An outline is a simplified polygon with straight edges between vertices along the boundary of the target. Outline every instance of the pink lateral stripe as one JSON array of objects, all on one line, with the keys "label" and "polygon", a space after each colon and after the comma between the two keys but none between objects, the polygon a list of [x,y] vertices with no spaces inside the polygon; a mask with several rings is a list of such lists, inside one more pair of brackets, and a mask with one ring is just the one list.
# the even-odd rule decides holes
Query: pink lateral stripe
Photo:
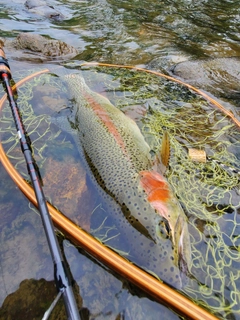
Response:
[{"label": "pink lateral stripe", "polygon": [[109,116],[106,111],[91,95],[84,92],[83,94],[86,99],[89,103],[94,112],[104,124],[108,129],[109,131],[113,136],[125,155],[127,155],[126,149],[125,148],[125,144],[119,132],[118,132],[116,127]]}]

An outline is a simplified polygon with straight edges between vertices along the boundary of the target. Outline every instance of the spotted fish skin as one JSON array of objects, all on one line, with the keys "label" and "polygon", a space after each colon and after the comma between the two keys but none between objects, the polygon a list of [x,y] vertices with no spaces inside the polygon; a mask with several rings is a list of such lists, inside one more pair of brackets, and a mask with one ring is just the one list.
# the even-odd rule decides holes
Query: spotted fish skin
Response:
[{"label": "spotted fish skin", "polygon": [[[127,117],[104,97],[90,90],[81,76],[77,74],[72,74],[64,77],[68,86],[69,92],[74,101],[72,113],[68,120],[76,131],[81,145],[87,158],[88,164],[97,183],[120,206],[126,218],[118,217],[117,222],[122,228],[126,228],[125,218],[146,237],[149,245],[145,246],[143,242],[134,244],[143,247],[143,256],[149,261],[148,268],[162,277],[164,272],[171,270],[173,279],[179,279],[179,264],[178,255],[181,251],[178,246],[183,230],[187,231],[185,227],[186,218],[172,192],[170,187],[161,174],[152,170],[153,165],[150,155],[150,149],[139,129],[135,122]],[[161,235],[159,225],[166,219],[171,230],[171,241]],[[161,193],[159,187],[150,189],[155,176],[162,181],[162,188]],[[177,225],[177,220],[180,215],[181,225]],[[189,240],[187,232],[184,236]]]}]

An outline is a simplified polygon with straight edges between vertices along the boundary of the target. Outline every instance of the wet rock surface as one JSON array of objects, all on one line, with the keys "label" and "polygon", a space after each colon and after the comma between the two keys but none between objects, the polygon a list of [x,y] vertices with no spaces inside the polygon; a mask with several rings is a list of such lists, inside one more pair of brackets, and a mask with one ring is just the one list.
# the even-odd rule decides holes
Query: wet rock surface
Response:
[{"label": "wet rock surface", "polygon": [[175,76],[177,76],[194,86],[198,88],[206,90],[217,96],[221,97],[235,100],[239,99],[240,95],[240,57],[232,57],[228,58],[219,58],[204,60],[187,61],[177,64],[171,68],[171,73]]},{"label": "wet rock surface", "polygon": [[38,34],[30,33],[21,33],[13,40],[6,39],[1,39],[1,44],[3,45],[8,57],[19,60],[42,61],[42,62],[52,60],[64,59],[68,59],[72,58],[78,54],[78,50],[64,42],[59,40],[50,39],[42,36]]},{"label": "wet rock surface", "polygon": [[[33,279],[26,279],[20,283],[19,288],[13,293],[7,296],[0,310],[0,320],[22,319],[29,320],[37,319],[41,320],[44,314],[50,306],[56,296],[56,289],[54,281],[47,281],[44,279],[37,280]],[[66,315],[65,308],[63,303],[64,302],[60,300],[55,307],[49,319],[55,319],[62,320],[66,319]],[[82,305],[82,301],[80,296],[78,295],[77,303],[80,310]]]},{"label": "wet rock surface", "polygon": [[54,286],[54,281],[47,281],[43,279],[38,280],[32,279],[29,279],[22,281],[18,289],[13,293],[7,296],[0,310],[0,319],[41,319],[44,313],[47,309],[47,305],[53,300],[56,294],[56,290]]},{"label": "wet rock surface", "polygon": [[86,181],[86,175],[84,169],[80,165],[73,161],[72,157],[65,156],[62,162],[57,161],[52,158],[48,158],[46,161],[44,179],[43,177],[44,187],[44,191],[46,195],[51,195],[54,205],[58,208],[67,216],[84,229],[90,232],[90,227],[91,211],[92,209],[82,204],[86,204],[86,198],[90,203],[91,197],[87,190]]},{"label": "wet rock surface", "polygon": [[48,18],[56,20],[60,20],[60,21],[64,19],[64,16],[60,11],[56,10],[54,6],[50,4],[43,0],[38,1],[36,0],[27,0],[24,5],[29,12]]}]

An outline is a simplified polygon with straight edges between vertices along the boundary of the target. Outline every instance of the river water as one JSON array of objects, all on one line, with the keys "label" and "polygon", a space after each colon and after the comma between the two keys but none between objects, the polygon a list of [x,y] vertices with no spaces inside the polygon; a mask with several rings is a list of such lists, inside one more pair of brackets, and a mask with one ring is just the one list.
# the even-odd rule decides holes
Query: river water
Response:
[{"label": "river water", "polygon": [[[5,1],[0,0],[0,36],[9,39],[16,37],[21,32],[32,32],[63,41],[75,47],[80,52],[72,61],[76,66],[85,61],[93,61],[126,65],[132,65],[167,73],[170,67],[180,62],[190,60],[201,60],[209,58],[227,58],[240,56],[240,10],[239,1],[229,0],[201,0],[125,1],[106,0],[84,1],[52,1],[48,3],[62,14],[62,19],[57,20],[45,16],[46,9],[28,10],[22,0]],[[53,278],[53,270],[50,255],[38,215],[33,212],[31,206],[7,175],[0,163],[0,194],[1,262],[0,269],[1,275],[0,304],[4,303],[0,311],[0,319],[6,319],[6,313],[10,319],[26,319],[40,319],[45,305],[40,309],[37,303],[42,293],[37,294],[37,285],[30,289],[30,285],[12,301],[4,300],[17,290],[24,279],[45,279],[50,283]],[[65,240],[63,246],[74,278],[79,286],[84,308],[88,308],[90,319],[158,319],[161,311],[162,319],[179,319],[179,316],[164,306],[153,301],[92,259]],[[228,306],[227,312],[220,310],[217,294],[206,302],[220,318],[240,319],[239,300],[240,293],[238,287],[233,288],[227,281],[215,286],[225,286],[226,301],[222,304]],[[239,227],[232,233],[228,229],[233,227],[229,221],[239,222],[239,193],[232,195],[224,196],[219,201],[222,206],[230,197],[237,215],[233,220],[229,210],[223,210],[227,217],[218,221],[221,231],[223,227],[230,248],[232,244],[229,234],[237,240]],[[9,61],[12,71],[25,69],[45,68],[45,62],[34,59],[26,61],[10,56]],[[232,99],[226,94],[223,99],[219,92],[219,78],[214,78],[211,94],[222,100],[223,104],[232,110],[235,115],[239,115],[238,110],[239,104],[236,98]],[[238,260],[236,258],[234,268],[222,277],[237,278]],[[21,300],[23,295],[34,313],[29,313]],[[217,277],[208,265],[209,277],[208,284],[211,277]],[[40,292],[46,292],[48,285],[46,281]],[[239,149],[232,151],[239,159]],[[199,298],[198,295],[192,295],[188,292],[192,298]],[[235,248],[240,245],[234,241]],[[231,137],[235,138],[234,134],[230,133]],[[204,248],[199,245],[198,249]],[[48,300],[53,298],[49,295]],[[218,258],[213,257],[211,261]],[[224,300],[224,295],[220,299]]]}]

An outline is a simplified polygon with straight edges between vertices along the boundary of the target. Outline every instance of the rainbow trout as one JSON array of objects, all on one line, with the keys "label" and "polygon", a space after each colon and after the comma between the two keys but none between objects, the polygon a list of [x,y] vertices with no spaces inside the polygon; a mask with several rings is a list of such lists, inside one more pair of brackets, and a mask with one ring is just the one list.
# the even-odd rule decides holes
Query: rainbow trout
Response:
[{"label": "rainbow trout", "polygon": [[108,99],[92,91],[86,84],[82,76],[74,74],[64,76],[73,105],[68,121],[75,135],[80,152],[85,158],[87,165],[91,172],[92,179],[110,201],[111,205],[110,210],[115,217],[116,224],[127,243],[130,249],[130,259],[149,271],[156,274],[162,279],[175,286],[181,287],[183,275],[187,275],[190,266],[191,252],[187,219],[170,186],[159,170],[154,169],[154,164],[150,156],[150,148],[135,122],[110,103]]}]

